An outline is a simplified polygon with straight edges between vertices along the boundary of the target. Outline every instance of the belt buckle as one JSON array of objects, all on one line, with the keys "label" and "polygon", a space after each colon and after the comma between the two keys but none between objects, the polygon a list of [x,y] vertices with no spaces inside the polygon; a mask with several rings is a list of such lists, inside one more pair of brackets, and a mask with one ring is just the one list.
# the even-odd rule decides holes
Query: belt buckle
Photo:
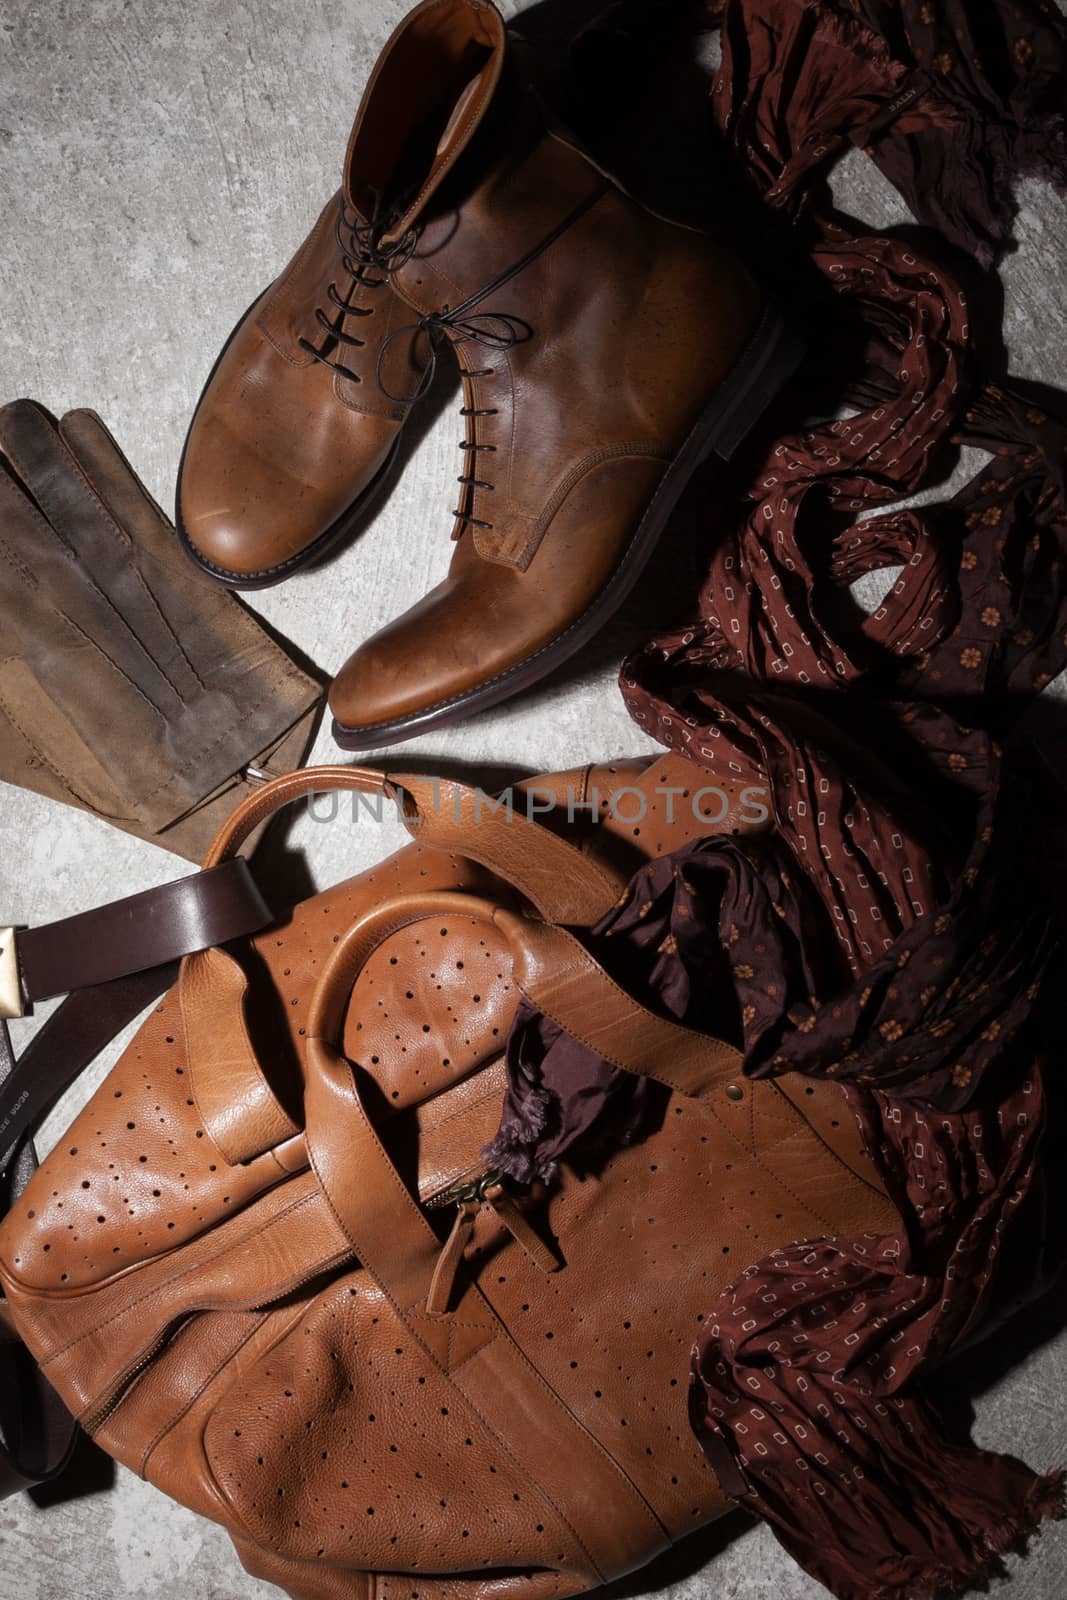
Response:
[{"label": "belt buckle", "polygon": [[24,1017],[26,1013],[19,968],[17,948],[17,928],[13,927],[0,927],[0,1020],[9,1020]]}]

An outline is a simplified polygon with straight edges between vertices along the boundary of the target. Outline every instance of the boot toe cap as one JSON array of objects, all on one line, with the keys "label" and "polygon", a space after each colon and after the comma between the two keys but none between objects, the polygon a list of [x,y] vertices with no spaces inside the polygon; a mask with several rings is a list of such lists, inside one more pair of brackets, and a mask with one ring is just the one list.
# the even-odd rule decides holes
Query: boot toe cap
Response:
[{"label": "boot toe cap", "polygon": [[331,686],[330,707],[341,730],[367,732],[369,744],[377,727],[388,733],[398,723],[409,723],[412,736],[423,718],[445,715],[451,702],[463,700],[492,671],[507,663],[500,658],[507,648],[490,621],[491,607],[479,607],[477,590],[460,575],[453,574],[400,617],[362,644],[347,660]]},{"label": "boot toe cap", "polygon": [[439,675],[428,673],[425,660],[420,661],[415,633],[398,639],[395,625],[359,647],[348,659],[331,686],[329,699],[331,711],[340,729],[366,735],[370,744],[378,727],[386,734],[398,723],[415,719],[433,709],[449,696],[448,686],[441,687]]},{"label": "boot toe cap", "polygon": [[308,486],[290,473],[278,457],[271,457],[221,424],[194,422],[180,478],[178,492],[178,522],[184,537],[203,563],[226,573],[249,578],[287,567],[320,539],[344,510],[344,505],[309,491]]}]

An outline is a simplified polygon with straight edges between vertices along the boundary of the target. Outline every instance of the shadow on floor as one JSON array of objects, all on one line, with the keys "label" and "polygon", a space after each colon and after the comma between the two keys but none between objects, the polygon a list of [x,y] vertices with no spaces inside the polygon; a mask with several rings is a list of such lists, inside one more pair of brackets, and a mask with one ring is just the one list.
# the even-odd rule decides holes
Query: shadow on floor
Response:
[{"label": "shadow on floor", "polygon": [[86,1434],[79,1432],[73,1456],[68,1467],[58,1479],[38,1486],[28,1491],[30,1498],[39,1509],[46,1510],[51,1507],[105,1493],[114,1487],[117,1474],[116,1464]]}]

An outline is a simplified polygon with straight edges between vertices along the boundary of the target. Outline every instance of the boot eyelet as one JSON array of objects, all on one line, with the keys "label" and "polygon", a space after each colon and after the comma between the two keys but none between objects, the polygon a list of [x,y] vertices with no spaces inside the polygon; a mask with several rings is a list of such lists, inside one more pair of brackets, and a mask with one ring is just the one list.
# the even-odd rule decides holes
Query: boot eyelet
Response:
[{"label": "boot eyelet", "polygon": [[739,1084],[731,1083],[726,1086],[725,1092],[727,1097],[733,1101],[738,1102],[744,1100],[744,1090]]}]

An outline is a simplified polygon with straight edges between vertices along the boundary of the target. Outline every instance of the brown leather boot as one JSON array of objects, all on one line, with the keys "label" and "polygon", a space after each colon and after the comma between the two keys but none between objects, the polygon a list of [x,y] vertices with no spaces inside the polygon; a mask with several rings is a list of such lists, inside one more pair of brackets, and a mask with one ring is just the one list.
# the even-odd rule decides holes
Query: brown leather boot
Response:
[{"label": "brown leather boot", "polygon": [[689,476],[708,455],[728,457],[799,357],[799,347],[738,261],[695,231],[666,222],[635,203],[575,148],[551,131],[505,65],[505,30],[495,6],[475,0],[426,0],[401,24],[380,61],[352,130],[353,201],[364,210],[373,196],[415,195],[385,243],[400,250],[390,277],[436,348],[449,343],[462,368],[467,426],[450,573],[427,597],[356,650],[330,691],[337,742],[348,750],[388,745],[499,702],[544,676],[598,631],[636,582]]},{"label": "brown leather boot", "polygon": [[387,340],[390,346],[382,369],[392,393],[410,392],[419,375],[411,334],[391,337],[412,315],[393,289],[387,270],[389,255],[378,247],[383,224],[372,206],[366,216],[353,213],[348,196],[347,185],[330,200],[293,260],[242,318],[223,350],[201,396],[184,449],[178,480],[176,523],[185,548],[198,566],[220,582],[236,588],[268,587],[322,556],[366,516],[388,480],[410,405],[387,398],[377,380],[379,354]]}]

